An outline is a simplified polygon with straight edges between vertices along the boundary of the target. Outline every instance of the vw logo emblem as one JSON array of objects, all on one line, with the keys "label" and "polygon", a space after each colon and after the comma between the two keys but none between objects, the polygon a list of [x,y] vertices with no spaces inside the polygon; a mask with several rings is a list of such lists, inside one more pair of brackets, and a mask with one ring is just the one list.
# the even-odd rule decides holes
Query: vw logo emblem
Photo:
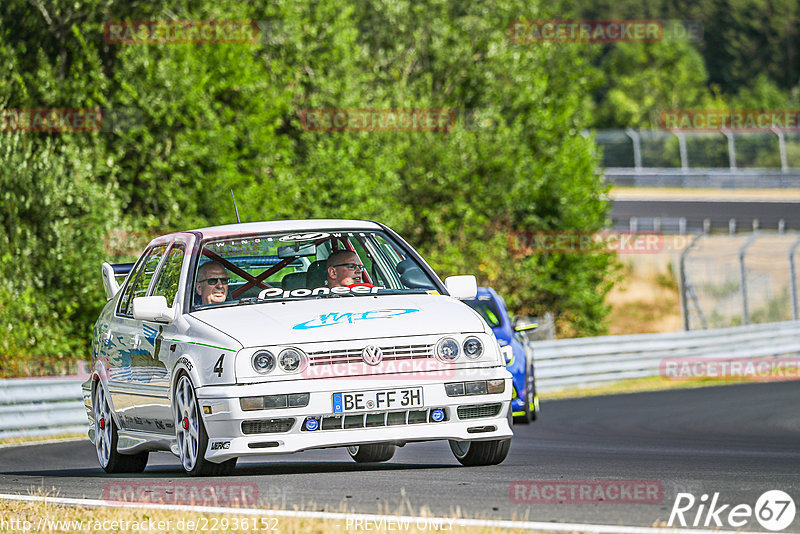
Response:
[{"label": "vw logo emblem", "polygon": [[362,357],[363,361],[369,365],[375,366],[381,363],[383,355],[382,350],[378,347],[373,345],[369,345],[362,350]]}]

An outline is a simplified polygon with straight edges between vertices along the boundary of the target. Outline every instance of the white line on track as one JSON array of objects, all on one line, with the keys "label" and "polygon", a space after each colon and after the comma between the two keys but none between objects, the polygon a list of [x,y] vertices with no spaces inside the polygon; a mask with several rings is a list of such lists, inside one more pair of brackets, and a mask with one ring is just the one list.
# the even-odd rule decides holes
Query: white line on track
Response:
[{"label": "white line on track", "polygon": [[[417,520],[465,527],[535,530],[549,532],[578,532],[594,534],[734,534],[734,531],[689,529],[681,528],[664,528],[573,523],[559,523],[528,521],[465,519],[437,517],[423,517],[344,513],[278,510],[208,506],[178,505],[68,498],[7,494],[0,493],[0,500],[50,503],[77,507],[146,508],[161,510],[216,514],[269,516],[273,517],[306,518],[325,520],[346,520],[408,522],[413,525]],[[771,534],[763,532],[754,534]]]}]

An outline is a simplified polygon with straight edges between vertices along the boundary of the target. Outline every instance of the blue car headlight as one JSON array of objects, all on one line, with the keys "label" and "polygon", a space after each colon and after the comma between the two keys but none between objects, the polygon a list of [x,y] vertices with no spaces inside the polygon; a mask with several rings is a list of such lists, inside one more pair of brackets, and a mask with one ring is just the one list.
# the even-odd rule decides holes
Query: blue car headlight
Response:
[{"label": "blue car headlight", "polygon": [[503,345],[500,349],[504,357],[506,365],[510,365],[514,360],[514,356],[513,349],[511,345]]}]

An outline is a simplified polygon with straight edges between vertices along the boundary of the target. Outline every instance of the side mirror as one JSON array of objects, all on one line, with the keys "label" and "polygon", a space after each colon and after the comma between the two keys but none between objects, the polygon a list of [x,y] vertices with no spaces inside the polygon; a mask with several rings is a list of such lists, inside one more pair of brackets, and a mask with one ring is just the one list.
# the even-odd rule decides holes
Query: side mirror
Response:
[{"label": "side mirror", "polygon": [[114,269],[112,265],[106,262],[102,263],[102,277],[107,300],[112,299],[120,289],[120,286],[116,279]]},{"label": "side mirror", "polygon": [[514,317],[513,322],[513,328],[515,332],[521,332],[538,328],[538,322],[530,322],[529,318],[525,317]]},{"label": "side mirror", "polygon": [[467,300],[476,299],[478,287],[476,277],[472,275],[458,275],[456,276],[451,276],[445,279],[445,286],[452,297],[461,300]]},{"label": "side mirror", "polygon": [[175,310],[168,307],[165,296],[150,296],[148,297],[135,297],[133,300],[133,315],[136,320],[141,320],[155,322],[163,322],[170,323],[175,320]]}]

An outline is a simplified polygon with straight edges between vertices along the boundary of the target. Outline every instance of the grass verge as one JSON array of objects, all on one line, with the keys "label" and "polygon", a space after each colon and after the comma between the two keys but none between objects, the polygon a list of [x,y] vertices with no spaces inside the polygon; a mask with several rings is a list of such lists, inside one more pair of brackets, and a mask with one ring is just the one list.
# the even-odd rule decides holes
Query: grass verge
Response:
[{"label": "grass verge", "polygon": [[445,531],[453,533],[480,533],[493,534],[523,532],[548,532],[526,528],[513,528],[480,524],[471,526],[454,523],[460,514],[445,518],[424,514],[389,517],[367,516],[356,514],[350,515],[343,505],[338,514],[348,514],[343,517],[333,518],[303,517],[287,517],[287,512],[276,510],[273,515],[267,510],[257,514],[249,513],[222,513],[166,510],[155,507],[74,506],[43,502],[0,501],[0,531],[83,532],[159,533],[176,531],[280,533],[284,534],[354,532],[368,531],[375,533],[405,532],[414,534],[435,531]]},{"label": "grass verge", "polygon": [[31,443],[38,443],[52,441],[58,441],[62,440],[84,438],[88,439],[86,433],[70,433],[68,434],[60,434],[41,436],[27,436],[3,439],[0,439],[0,446],[5,445],[9,445]]}]

